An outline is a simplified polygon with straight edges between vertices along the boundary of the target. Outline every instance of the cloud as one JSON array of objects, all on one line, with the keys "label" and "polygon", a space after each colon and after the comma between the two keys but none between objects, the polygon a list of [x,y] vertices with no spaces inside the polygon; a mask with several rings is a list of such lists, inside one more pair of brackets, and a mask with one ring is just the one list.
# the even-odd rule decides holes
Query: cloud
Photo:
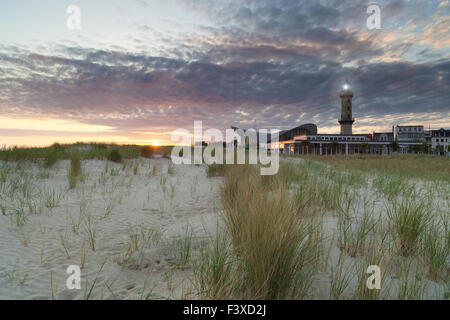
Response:
[{"label": "cloud", "polygon": [[[339,86],[346,79],[353,79],[355,93],[355,111],[363,115],[384,115],[410,112],[447,111],[450,95],[450,62],[414,64],[408,63],[378,63],[344,69],[340,64],[307,55],[303,57],[299,55],[287,62],[262,62],[233,61],[224,64],[196,61],[188,61],[138,55],[129,53],[77,48],[84,58],[76,59],[42,55],[24,51],[19,54],[1,54],[0,59],[16,76],[3,76],[0,87],[3,94],[0,100],[0,110],[5,114],[27,114],[67,117],[90,123],[127,128],[136,127],[140,129],[163,122],[168,126],[179,126],[187,122],[204,119],[213,125],[227,126],[230,122],[252,120],[244,119],[233,111],[245,109],[250,118],[259,119],[256,115],[268,106],[277,106],[267,118],[259,120],[259,124],[270,125],[274,118],[287,114],[294,115],[280,122],[287,124],[299,114],[304,114],[305,121],[317,114],[337,116]],[[230,56],[246,55],[242,49]],[[25,75],[20,78],[18,70]],[[328,118],[321,118],[327,124]],[[265,48],[270,54],[272,49]]]},{"label": "cloud", "polygon": [[[431,21],[411,12],[418,8],[429,9],[406,1],[381,2],[384,30],[371,32],[365,28],[367,1],[281,1],[198,1],[185,4],[189,9],[204,12],[214,23],[210,25],[198,25],[196,30],[181,34],[164,34],[152,29],[152,35],[160,36],[160,41],[152,44],[152,50],[147,50],[145,37],[133,34],[132,41],[137,47],[107,46],[82,46],[73,41],[69,46],[61,42],[45,44],[40,49],[19,45],[0,45],[0,111],[3,116],[14,117],[66,119],[87,124],[112,128],[114,135],[143,140],[159,131],[166,136],[172,129],[191,126],[194,120],[203,120],[206,126],[224,128],[234,125],[249,127],[285,129],[304,123],[315,122],[321,128],[335,128],[340,111],[339,92],[344,81],[350,81],[354,92],[354,116],[366,126],[368,120],[375,126],[385,126],[387,121],[410,121],[410,114],[418,114],[424,122],[427,114],[441,114],[441,123],[450,123],[448,105],[450,98],[450,63],[448,57],[448,17],[438,10],[432,11],[437,17]],[[136,30],[147,31],[148,27],[141,25]]]}]

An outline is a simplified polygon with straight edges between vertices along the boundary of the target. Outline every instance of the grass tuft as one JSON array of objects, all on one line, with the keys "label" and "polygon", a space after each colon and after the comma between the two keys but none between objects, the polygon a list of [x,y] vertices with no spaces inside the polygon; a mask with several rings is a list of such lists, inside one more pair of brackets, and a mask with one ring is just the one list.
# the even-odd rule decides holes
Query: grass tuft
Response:
[{"label": "grass tuft", "polygon": [[120,163],[122,161],[122,157],[120,152],[116,149],[112,149],[108,155],[107,159],[110,161]]},{"label": "grass tuft", "polygon": [[[301,298],[307,295],[319,258],[320,243],[316,226],[309,220],[305,218],[294,197],[290,195],[285,185],[277,182],[277,178],[268,186],[264,183],[256,167],[244,165],[228,166],[226,171],[222,197],[227,228],[232,240],[233,248],[239,262],[238,270],[241,274],[239,277],[246,286],[240,289],[242,296],[253,299],[278,299]],[[277,188],[271,189],[272,184]]]},{"label": "grass tuft", "polygon": [[408,256],[416,251],[420,238],[426,227],[431,215],[429,208],[429,204],[421,199],[407,198],[397,202],[392,202],[388,208],[387,213],[390,220],[391,230],[398,241],[400,247],[400,251],[403,256]]},{"label": "grass tuft", "polygon": [[78,152],[74,152],[71,154],[70,163],[70,167],[68,176],[69,182],[69,189],[72,189],[76,187],[77,183],[78,180],[81,174],[82,169],[81,168],[81,160]]}]

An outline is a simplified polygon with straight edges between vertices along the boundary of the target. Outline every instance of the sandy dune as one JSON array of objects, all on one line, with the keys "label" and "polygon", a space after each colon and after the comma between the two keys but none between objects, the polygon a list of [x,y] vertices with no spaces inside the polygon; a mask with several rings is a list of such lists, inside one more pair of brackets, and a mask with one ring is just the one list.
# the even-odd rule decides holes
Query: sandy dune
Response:
[{"label": "sandy dune", "polygon": [[[60,161],[47,170],[39,163],[0,163],[0,178],[4,178],[0,186],[0,209],[6,213],[0,216],[0,299],[172,299],[197,298],[192,283],[194,275],[193,265],[200,248],[211,243],[217,228],[221,226],[220,199],[221,177],[206,178],[206,166],[185,165],[175,166],[167,158],[147,159],[142,158],[118,163],[102,160],[86,160],[82,162],[83,174],[75,189],[69,189],[68,181],[69,161]],[[324,252],[322,267],[317,270],[309,299],[330,299],[330,286],[340,264],[343,273],[350,275],[348,287],[341,298],[350,299],[358,285],[358,266],[366,266],[371,263],[358,255],[343,254],[338,243],[339,229],[336,211],[319,210],[317,217],[322,221]],[[356,196],[355,207],[352,229],[356,227],[363,214],[362,208],[371,208],[375,217],[380,218],[377,228],[387,231],[386,198],[374,191],[372,177],[361,186],[346,186]],[[441,184],[416,181],[415,186],[421,193],[433,191],[435,212],[445,218],[448,214],[448,195]],[[412,271],[424,289],[423,298],[442,299],[449,286],[443,281],[436,283]],[[393,263],[384,282],[388,284],[392,293],[381,298],[394,298],[401,281],[394,266],[410,260],[393,257],[387,257]],[[69,290],[66,286],[68,265],[81,266],[81,290]],[[22,224],[16,212],[25,212],[26,221]],[[282,160],[297,163],[300,159],[288,158]]]},{"label": "sandy dune", "polygon": [[[82,161],[84,182],[79,182],[75,189],[68,190],[67,174],[70,161],[60,161],[52,168],[44,169],[38,164],[25,163],[22,182],[31,185],[29,199],[38,212],[25,215],[29,218],[23,226],[17,226],[12,214],[0,215],[0,299],[85,299],[95,279],[95,284],[90,299],[138,299],[149,294],[151,298],[179,298],[189,290],[189,268],[183,268],[177,260],[183,240],[191,234],[195,235],[191,246],[199,246],[209,232],[214,232],[218,219],[218,195],[220,178],[206,179],[205,167],[184,165],[169,167],[169,159],[143,159],[129,160],[121,164],[97,160]],[[83,266],[81,290],[67,290],[66,285],[66,270],[69,265]],[[18,189],[13,200],[9,202],[8,210],[14,210],[24,198]],[[56,206],[48,209],[45,203],[48,198],[56,198]],[[9,177],[16,176],[16,163],[3,163],[13,169]]]}]

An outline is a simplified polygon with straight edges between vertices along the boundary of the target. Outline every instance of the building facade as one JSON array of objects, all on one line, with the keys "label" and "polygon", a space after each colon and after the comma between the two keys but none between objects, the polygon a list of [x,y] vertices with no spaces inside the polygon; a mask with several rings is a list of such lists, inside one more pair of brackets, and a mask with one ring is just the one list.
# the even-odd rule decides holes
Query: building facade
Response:
[{"label": "building facade", "polygon": [[394,140],[394,132],[373,132],[373,141],[378,142],[393,142]]},{"label": "building facade", "polygon": [[[389,154],[396,151],[404,153],[415,152],[423,152],[423,145],[426,141],[424,126],[420,125],[408,126],[402,126],[398,125],[392,128],[392,132],[373,132],[373,134],[353,134],[352,126],[355,121],[352,115],[352,104],[353,92],[346,88],[340,92],[341,106],[341,116],[338,120],[341,127],[340,134],[318,134],[317,126],[313,124],[307,124],[288,130],[281,131],[279,137],[279,142],[267,144],[269,148],[278,150],[283,153],[290,154],[314,154],[318,155],[337,154],[371,153],[372,154]],[[450,142],[449,130],[442,129],[433,131],[434,141],[435,145],[433,150],[448,150]]]},{"label": "building facade", "polygon": [[425,142],[425,135],[424,126],[422,125],[413,125],[403,126],[397,125],[395,128],[394,133],[394,140],[400,143],[405,142]]},{"label": "building facade", "polygon": [[390,142],[374,142],[371,134],[350,134],[346,135],[336,134],[318,134],[314,135],[306,135],[294,137],[294,142],[283,143],[283,153],[292,154],[309,154],[320,155],[343,154],[366,153],[383,154],[392,153]]},{"label": "building facade", "polygon": [[442,128],[438,130],[432,130],[431,133],[431,152],[434,154],[450,156],[450,130],[447,130],[443,128]]}]

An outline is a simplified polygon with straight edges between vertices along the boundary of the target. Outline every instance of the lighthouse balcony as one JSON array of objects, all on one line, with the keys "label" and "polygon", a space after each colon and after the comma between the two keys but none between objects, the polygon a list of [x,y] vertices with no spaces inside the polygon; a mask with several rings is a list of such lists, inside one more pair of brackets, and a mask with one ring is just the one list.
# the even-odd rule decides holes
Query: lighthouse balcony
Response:
[{"label": "lighthouse balcony", "polygon": [[342,118],[342,117],[338,119],[338,122],[341,124],[353,124],[355,122],[355,118]]}]

